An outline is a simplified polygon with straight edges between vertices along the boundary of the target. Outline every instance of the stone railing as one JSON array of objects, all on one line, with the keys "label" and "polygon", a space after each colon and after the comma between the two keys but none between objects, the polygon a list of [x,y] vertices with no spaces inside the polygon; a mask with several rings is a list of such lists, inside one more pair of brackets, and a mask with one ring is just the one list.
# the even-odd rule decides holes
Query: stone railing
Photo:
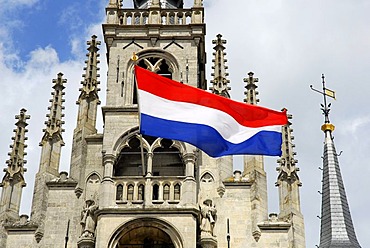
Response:
[{"label": "stone railing", "polygon": [[140,205],[143,204],[147,205],[168,204],[176,204],[180,203],[181,199],[182,190],[183,182],[185,178],[184,176],[178,177],[158,177],[154,176],[149,178],[137,177],[116,177],[114,178],[116,190],[115,195],[115,200],[118,205],[125,204],[131,205],[136,204]]},{"label": "stone railing", "polygon": [[[150,16],[150,11],[147,9],[137,9],[139,10],[131,9],[122,9],[118,14],[119,25],[136,25],[155,24],[159,23],[151,23],[149,16]],[[166,9],[162,9],[160,12],[160,24],[167,25],[187,25],[192,23],[192,10],[188,9],[178,9],[174,10]]]}]

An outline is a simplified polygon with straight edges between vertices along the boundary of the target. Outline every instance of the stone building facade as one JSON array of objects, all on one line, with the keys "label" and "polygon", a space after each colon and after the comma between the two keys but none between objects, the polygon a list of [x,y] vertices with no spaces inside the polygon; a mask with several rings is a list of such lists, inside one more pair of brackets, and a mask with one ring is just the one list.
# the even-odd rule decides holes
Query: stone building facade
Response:
[{"label": "stone building facade", "polygon": [[[123,248],[146,247],[160,248],[231,247],[268,247],[305,248],[304,220],[300,208],[299,187],[301,186],[294,157],[290,124],[283,127],[283,154],[279,161],[277,185],[280,199],[280,213],[268,215],[266,174],[262,156],[244,156],[244,171],[233,171],[233,157],[211,158],[195,147],[178,141],[139,135],[139,123],[138,106],[133,69],[135,64],[179,82],[206,90],[205,67],[206,60],[204,10],[202,0],[195,0],[192,8],[184,9],[182,0],[135,0],[133,9],[125,9],[119,0],[110,0],[106,10],[106,21],[103,25],[104,41],[106,46],[108,66],[106,105],[101,107],[104,123],[104,133],[97,133],[96,122],[99,105],[99,49],[100,43],[94,35],[88,43],[88,52],[80,95],[77,101],[78,109],[77,125],[74,131],[69,173],[59,171],[60,150],[63,145],[63,90],[67,82],[60,73],[53,82],[53,96],[41,143],[42,151],[39,168],[36,178],[30,220],[26,215],[19,216],[19,208],[24,178],[25,164],[24,155],[27,114],[24,109],[18,114],[13,146],[2,183],[2,192],[0,204],[0,247],[94,247]],[[229,85],[225,54],[225,42],[219,34],[214,41],[214,54],[211,92],[229,98]],[[257,104],[257,79],[249,72],[246,82],[245,103]]]}]

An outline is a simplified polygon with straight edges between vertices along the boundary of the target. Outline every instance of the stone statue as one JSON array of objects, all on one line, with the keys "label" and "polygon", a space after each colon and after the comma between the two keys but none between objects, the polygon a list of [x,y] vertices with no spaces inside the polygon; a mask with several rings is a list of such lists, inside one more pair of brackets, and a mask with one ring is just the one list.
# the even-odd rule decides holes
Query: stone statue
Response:
[{"label": "stone statue", "polygon": [[201,231],[201,235],[209,235],[213,236],[213,230],[215,223],[216,219],[216,215],[217,211],[215,207],[215,205],[213,205],[212,200],[211,200],[208,199],[203,202],[203,206],[201,206],[201,225],[200,227]]},{"label": "stone statue", "polygon": [[95,214],[98,209],[98,207],[93,200],[86,200],[86,204],[84,208],[81,213],[81,220],[80,224],[82,225],[82,230],[81,237],[94,237],[97,219],[96,218],[96,214]]}]

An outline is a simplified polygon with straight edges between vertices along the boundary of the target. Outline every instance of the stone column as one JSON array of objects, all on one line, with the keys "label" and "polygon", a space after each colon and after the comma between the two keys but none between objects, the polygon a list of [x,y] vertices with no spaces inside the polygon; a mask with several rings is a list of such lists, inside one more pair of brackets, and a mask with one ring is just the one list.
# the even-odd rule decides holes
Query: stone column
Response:
[{"label": "stone column", "polygon": [[100,189],[100,195],[99,200],[100,198],[99,204],[102,208],[112,206],[114,205],[115,197],[115,190],[114,183],[112,178],[113,174],[113,165],[115,160],[115,156],[112,154],[107,154],[103,152],[103,156],[104,176],[102,181],[102,185]]},{"label": "stone column", "polygon": [[152,176],[152,171],[153,157],[153,153],[149,152],[148,154],[147,152],[147,174],[145,175],[149,176]]},{"label": "stone column", "polygon": [[194,154],[188,153],[189,154],[185,154],[183,157],[186,166],[185,173],[186,177],[194,177],[194,171],[196,158]]},{"label": "stone column", "polygon": [[186,178],[185,178],[183,186],[182,185],[181,201],[186,204],[194,205],[196,204],[197,194],[196,187],[196,183],[194,175],[194,172],[196,157],[193,153],[188,153],[183,156],[183,160],[184,160],[186,166],[185,171]]}]

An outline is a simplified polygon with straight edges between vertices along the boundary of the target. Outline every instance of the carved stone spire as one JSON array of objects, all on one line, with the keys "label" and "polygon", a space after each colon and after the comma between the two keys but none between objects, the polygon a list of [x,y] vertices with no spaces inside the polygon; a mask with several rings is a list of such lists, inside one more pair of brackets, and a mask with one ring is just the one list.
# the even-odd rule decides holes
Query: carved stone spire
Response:
[{"label": "carved stone spire", "polygon": [[97,59],[100,55],[98,53],[99,49],[98,46],[102,43],[96,40],[97,36],[93,35],[91,41],[87,41],[88,48],[86,49],[89,51],[86,55],[88,59],[85,61],[86,65],[85,69],[85,74],[82,75],[84,79],[81,83],[83,88],[80,88],[81,93],[77,102],[79,104],[84,100],[88,99],[90,100],[99,99],[98,92],[99,90],[98,86],[101,82],[97,79],[101,76],[97,73],[100,69],[97,65],[101,62]]},{"label": "carved stone spire", "polygon": [[26,129],[27,123],[26,124],[27,119],[30,119],[30,115],[26,115],[26,109],[21,109],[19,115],[16,115],[17,122],[15,123],[16,127],[14,130],[15,134],[12,139],[14,143],[9,147],[13,150],[7,154],[11,157],[6,161],[7,165],[7,168],[3,170],[5,171],[5,175],[0,185],[3,188],[1,197],[0,208],[0,216],[6,215],[5,219],[10,218],[14,220],[18,218],[22,192],[22,188],[26,186],[24,178],[24,172],[27,170],[24,167],[27,161],[23,158],[28,154],[25,151],[26,146],[25,141],[28,139],[25,135],[28,130]]},{"label": "carved stone spire", "polygon": [[[295,139],[292,134],[293,130],[290,126],[292,124],[289,120],[288,124],[282,127],[282,156],[278,161],[279,167],[276,168],[279,174],[276,184],[279,188],[280,192],[280,211],[283,212],[289,211],[288,212],[295,210],[300,212],[300,203],[298,187],[302,185],[300,181],[299,177],[297,173],[300,169],[295,165],[299,162],[294,157],[296,153],[293,148],[296,146],[291,142]],[[288,120],[292,119],[292,115],[288,113]],[[294,192],[292,191],[292,187],[294,187]]]},{"label": "carved stone spire", "polygon": [[248,83],[245,85],[246,90],[244,93],[246,97],[243,101],[249,104],[256,105],[259,101],[259,99],[257,99],[257,95],[260,94],[255,90],[259,87],[255,84],[258,82],[258,78],[253,78],[254,74],[253,72],[249,72],[247,78],[244,78],[244,82]]},{"label": "carved stone spire", "polygon": [[[267,193],[267,182],[266,173],[264,169],[264,160],[263,156],[259,155],[244,155],[244,170],[243,175],[249,175],[253,183],[252,187],[251,196],[251,201],[253,206],[252,211],[252,234],[257,242],[260,237],[261,233],[257,223],[259,223],[266,220],[268,218]],[[257,87],[255,83],[258,82],[258,78],[253,78],[254,72],[248,72],[248,78],[244,78],[244,82],[248,84],[244,87],[248,90],[245,93],[247,97],[244,101],[248,104],[256,105],[259,101],[256,99],[257,91],[255,90]]]},{"label": "carved stone spire", "polygon": [[212,86],[210,89],[214,94],[220,95],[225,97],[230,98],[230,95],[228,91],[232,89],[227,85],[231,82],[227,79],[228,74],[229,75],[226,71],[229,67],[224,64],[228,61],[225,58],[226,53],[224,51],[225,49],[224,44],[226,44],[226,40],[223,40],[221,34],[217,34],[217,39],[212,41],[213,44],[215,44],[214,50],[216,51],[212,54],[216,57],[211,61],[215,64],[211,68],[215,70],[212,74],[213,78],[213,80],[211,80]]},{"label": "carved stone spire", "polygon": [[62,78],[63,74],[58,72],[57,78],[52,81],[54,85],[52,88],[55,90],[50,94],[53,96],[51,100],[50,98],[51,106],[47,108],[51,112],[45,116],[48,118],[45,122],[46,127],[47,128],[43,129],[44,134],[40,143],[40,146],[42,146],[42,152],[40,164],[40,171],[47,171],[55,176],[59,176],[59,164],[61,152],[61,148],[64,144],[62,136],[62,132],[64,132],[62,126],[65,122],[61,119],[65,116],[62,112],[64,108],[63,104],[65,100],[62,97],[66,94],[63,91],[65,87],[64,84],[67,83],[67,80]]},{"label": "carved stone spire", "polygon": [[100,81],[99,82],[97,78],[101,76],[97,73],[100,69],[97,65],[101,62],[97,59],[100,55],[98,53],[99,49],[98,46],[102,43],[96,40],[97,36],[93,35],[91,41],[86,42],[89,47],[86,49],[89,51],[86,55],[88,59],[85,61],[86,65],[84,69],[86,72],[82,75],[84,79],[81,83],[83,87],[79,89],[81,92],[77,102],[78,105],[80,105],[79,109],[78,118],[78,125],[88,125],[95,128],[97,107],[100,103],[98,94]]},{"label": "carved stone spire", "polygon": [[[98,73],[99,69],[97,65],[101,62],[98,59],[99,55],[98,53],[99,49],[98,46],[102,43],[97,40],[97,36],[93,35],[91,40],[87,42],[88,50],[86,63],[85,72],[83,75],[82,88],[80,89],[81,93],[78,99],[77,103],[79,107],[77,119],[77,125],[74,131],[73,139],[71,163],[70,173],[70,177],[78,181],[83,173],[83,169],[86,163],[86,158],[85,154],[86,150],[86,142],[85,140],[86,136],[96,134],[97,132],[96,128],[97,108],[100,103],[98,93],[99,89],[98,86],[100,82],[98,80],[99,75]],[[78,191],[80,193],[83,188],[79,188]]]},{"label": "carved stone spire", "polygon": [[292,123],[291,124],[292,114],[287,114],[289,120],[288,124],[282,127],[282,155],[278,161],[279,166],[277,170],[279,174],[277,180],[276,185],[279,189],[279,201],[280,211],[279,218],[283,220],[289,220],[292,224],[292,236],[295,237],[290,239],[292,243],[290,247],[301,247],[300,244],[305,244],[304,221],[300,206],[300,196],[299,187],[302,185],[298,175],[299,168],[297,166],[298,160],[295,159],[296,152],[294,150],[295,145],[293,143],[294,138],[292,134],[293,130],[291,127]]}]

